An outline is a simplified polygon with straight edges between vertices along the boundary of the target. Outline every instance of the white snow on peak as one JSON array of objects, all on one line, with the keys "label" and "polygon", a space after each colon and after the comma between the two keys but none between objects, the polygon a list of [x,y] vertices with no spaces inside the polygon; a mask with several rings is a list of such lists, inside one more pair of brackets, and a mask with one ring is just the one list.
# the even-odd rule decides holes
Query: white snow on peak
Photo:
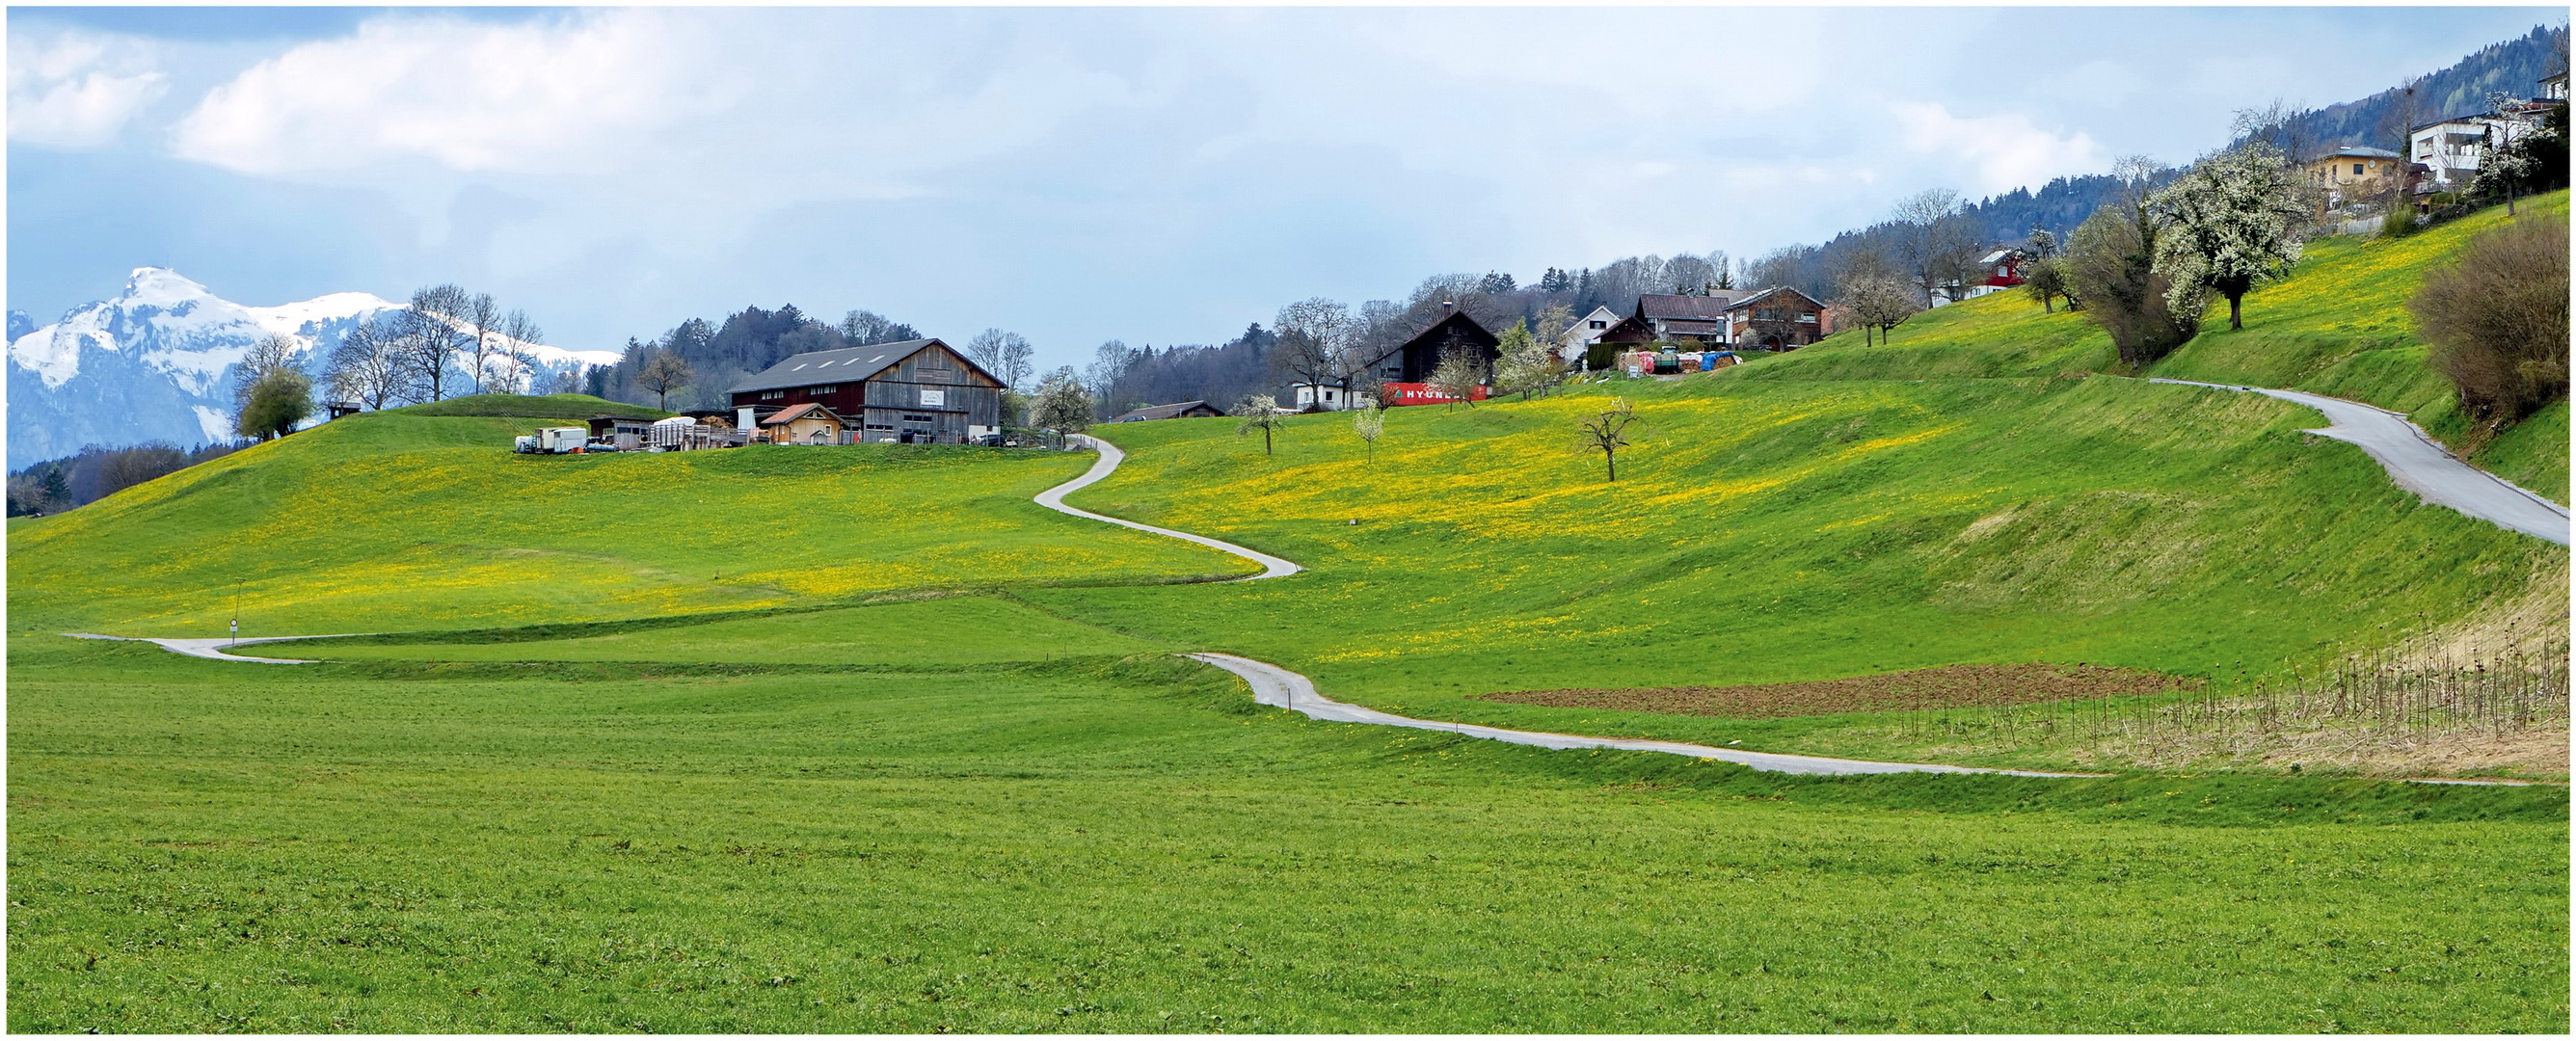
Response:
[{"label": "white snow on peak", "polygon": [[393,303],[369,293],[352,291],[327,294],[310,300],[269,307],[250,307],[242,309],[267,332],[299,336],[308,325],[339,320],[378,311],[401,309],[404,305]]},{"label": "white snow on peak", "polygon": [[193,406],[193,410],[207,442],[217,443],[233,440],[236,428],[230,418],[223,412],[202,404]]},{"label": "white snow on peak", "polygon": [[180,275],[171,269],[147,266],[133,269],[126,284],[124,294],[115,302],[130,306],[152,306],[173,309],[184,303],[213,299],[213,294],[204,286]]},{"label": "white snow on peak", "polygon": [[[48,388],[59,387],[77,374],[83,335],[77,332],[59,336],[60,323],[39,328],[12,342],[9,347],[10,359],[21,367],[34,371]],[[102,349],[114,349],[113,342],[101,342]]]}]

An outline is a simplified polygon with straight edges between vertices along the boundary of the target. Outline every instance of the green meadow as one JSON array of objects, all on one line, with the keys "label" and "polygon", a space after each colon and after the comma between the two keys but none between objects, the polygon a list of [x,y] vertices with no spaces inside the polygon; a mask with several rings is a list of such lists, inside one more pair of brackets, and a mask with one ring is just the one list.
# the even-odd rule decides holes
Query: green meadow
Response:
[{"label": "green meadow", "polygon": [[15,1031],[2136,1031],[2564,1031],[2567,893],[2564,789],[2439,788],[2354,780],[2144,775],[2074,782],[1997,777],[1791,778],[1669,756],[1553,752],[1255,711],[1228,676],[1159,655],[996,663],[911,645],[868,668],[751,671],[573,663],[540,668],[381,662],[258,670],[140,647],[19,638],[11,648],[8,1024]]},{"label": "green meadow", "polygon": [[[1092,455],[891,445],[537,458],[508,455],[507,437],[598,403],[477,399],[344,419],[10,530],[8,1027],[20,1031],[1311,1031],[2566,1032],[2569,886],[2565,748],[2509,771],[2550,783],[2483,787],[2404,784],[2391,774],[2493,774],[2489,766],[2369,767],[2255,756],[2149,768],[2092,745],[1930,731],[1906,711],[1753,719],[1534,706],[1478,698],[1516,690],[1796,682],[1956,664],[2091,663],[2168,674],[2180,689],[2123,701],[2183,704],[2412,643],[2564,638],[2567,550],[2416,502],[2355,447],[2303,434],[2316,415],[2281,401],[2108,375],[2109,347],[2083,319],[1999,295],[1919,315],[1886,347],[1846,338],[1713,375],[1576,385],[1534,401],[1396,410],[1372,453],[1337,415],[1290,418],[1271,456],[1224,419],[1109,426],[1128,462],[1073,504],[1273,551],[1310,570],[1254,583],[1237,557],[1038,509],[1028,497],[1084,471]],[[2248,298],[2246,331],[2208,334],[2151,374],[2309,385],[2406,408],[2525,485],[2565,495],[2564,410],[2481,442],[2422,383],[2422,345],[2390,305],[2491,213],[2403,241],[2316,243],[2297,276]],[[2087,779],[1920,775],[1806,779],[1656,753],[1553,752],[1425,732],[1325,723],[1254,705],[1240,681],[1175,653],[1226,650],[1304,671],[1332,698],[1433,718],[1798,752],[2100,771]],[[246,634],[371,633],[261,647],[320,664],[262,668],[59,634],[217,635],[238,594]],[[1617,395],[1646,419],[1612,483],[1572,430]]]}]

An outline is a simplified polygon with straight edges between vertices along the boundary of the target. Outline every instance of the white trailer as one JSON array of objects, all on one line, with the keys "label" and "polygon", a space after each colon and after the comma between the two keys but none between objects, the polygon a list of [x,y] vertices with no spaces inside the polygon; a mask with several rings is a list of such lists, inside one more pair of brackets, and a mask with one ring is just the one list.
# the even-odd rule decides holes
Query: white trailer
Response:
[{"label": "white trailer", "polygon": [[589,434],[588,427],[556,427],[539,429],[537,436],[541,452],[560,454],[579,451],[587,446]]}]

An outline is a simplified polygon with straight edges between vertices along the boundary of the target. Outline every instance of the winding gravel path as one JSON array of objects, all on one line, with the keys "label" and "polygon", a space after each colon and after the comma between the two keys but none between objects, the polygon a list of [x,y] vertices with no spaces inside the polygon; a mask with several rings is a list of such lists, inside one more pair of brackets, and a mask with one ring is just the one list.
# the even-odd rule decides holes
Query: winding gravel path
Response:
[{"label": "winding gravel path", "polygon": [[1520,730],[1410,718],[1335,701],[1318,694],[1309,678],[1272,664],[1222,653],[1194,653],[1185,655],[1237,674],[1251,685],[1257,703],[1285,708],[1318,720],[1370,724],[1435,731],[1553,749],[1593,748],[1658,752],[1731,762],[1767,771],[1796,774],[1847,775],[1902,773],[1988,773],[2035,777],[2086,777],[2106,775],[1993,769],[1942,765],[1866,761],[1750,751],[1670,741],[1608,738]]},{"label": "winding gravel path", "polygon": [[[1269,663],[1224,653],[1204,652],[1183,655],[1235,673],[1251,686],[1257,703],[1288,709],[1318,720],[1379,725],[1446,732],[1510,743],[1557,749],[1594,748],[1658,752],[1734,762],[1761,770],[1799,774],[1851,775],[1897,773],[1990,773],[2040,777],[2078,777],[2103,775],[2008,770],[1928,764],[1877,762],[1749,751],[1678,742],[1584,736],[1417,719],[1334,701],[1319,694],[1309,677]],[[1047,509],[1196,543],[1261,563],[1266,570],[1238,582],[1284,576],[1304,569],[1291,561],[1218,540],[1067,507],[1062,496],[1106,478],[1125,457],[1117,447],[1097,438],[1081,437],[1081,441],[1100,450],[1101,458],[1084,475],[1039,494],[1034,501]]]},{"label": "winding gravel path", "polygon": [[1084,435],[1072,435],[1070,439],[1096,449],[1101,457],[1080,477],[1041,492],[1033,499],[1038,505],[1058,512],[1182,540],[1212,548],[1259,563],[1265,568],[1261,573],[1234,581],[1246,581],[1287,576],[1303,570],[1301,566],[1285,559],[1207,537],[1103,515],[1065,505],[1062,500],[1065,495],[1102,480],[1117,468],[1124,459],[1123,451],[1109,442]]},{"label": "winding gravel path", "polygon": [[2412,423],[2403,414],[2352,401],[2305,392],[2152,377],[2153,382],[2259,394],[2316,409],[2329,419],[2330,425],[2305,432],[2357,445],[2381,464],[2397,485],[2417,494],[2422,501],[2448,507],[2468,516],[2564,546],[2570,544],[2569,509],[2459,460]]}]

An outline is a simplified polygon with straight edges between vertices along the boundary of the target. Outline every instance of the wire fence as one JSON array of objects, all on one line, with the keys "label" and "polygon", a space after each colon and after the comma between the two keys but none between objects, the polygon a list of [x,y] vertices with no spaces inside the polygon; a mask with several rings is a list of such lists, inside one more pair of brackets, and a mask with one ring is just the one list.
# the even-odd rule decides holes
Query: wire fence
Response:
[{"label": "wire fence", "polygon": [[2569,646],[2562,638],[2533,648],[2480,657],[2472,647],[2464,663],[2426,664],[2433,656],[2411,645],[2347,656],[2320,670],[2285,669],[2286,676],[2248,678],[2240,668],[2237,682],[2207,694],[2108,698],[1907,713],[1897,728],[1908,737],[1998,738],[2033,743],[2111,739],[2144,740],[2176,739],[2213,752],[2256,753],[2289,737],[2327,732],[2355,742],[2413,744],[2453,737],[2506,738],[2548,729],[2564,733],[2570,723]]}]

